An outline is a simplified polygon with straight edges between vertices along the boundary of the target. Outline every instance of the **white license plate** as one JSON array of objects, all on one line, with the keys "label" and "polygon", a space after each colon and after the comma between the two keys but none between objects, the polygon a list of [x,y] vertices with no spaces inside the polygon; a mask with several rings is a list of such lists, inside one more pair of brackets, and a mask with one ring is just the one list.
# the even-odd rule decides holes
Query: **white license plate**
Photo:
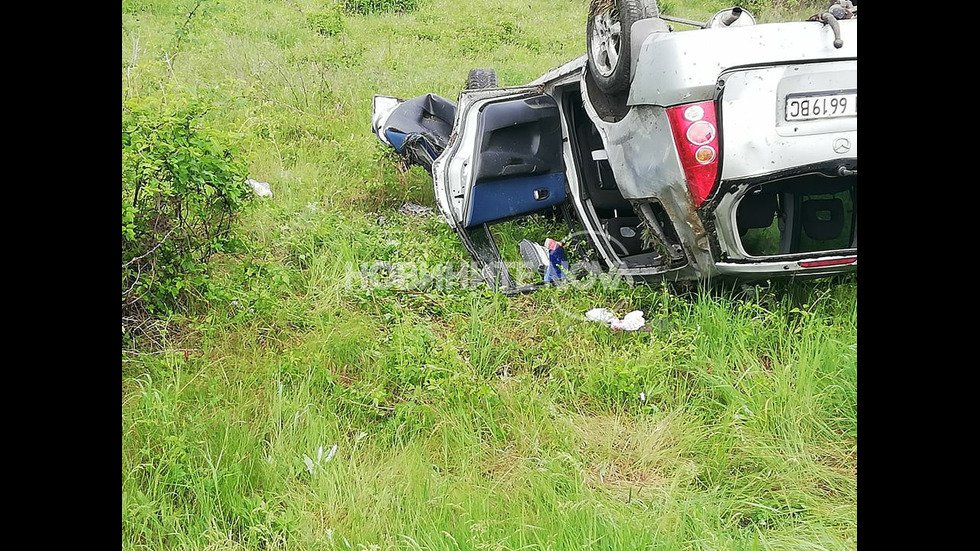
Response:
[{"label": "white license plate", "polygon": [[785,107],[785,121],[793,121],[823,119],[857,116],[857,91],[847,91],[843,92],[787,96]]}]

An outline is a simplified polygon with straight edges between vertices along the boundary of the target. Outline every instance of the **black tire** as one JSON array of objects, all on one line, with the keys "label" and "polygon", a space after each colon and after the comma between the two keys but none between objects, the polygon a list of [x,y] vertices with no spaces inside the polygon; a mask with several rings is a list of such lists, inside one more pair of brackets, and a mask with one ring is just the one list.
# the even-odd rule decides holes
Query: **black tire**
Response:
[{"label": "black tire", "polygon": [[491,68],[475,68],[469,71],[466,83],[466,89],[477,89],[494,88],[498,87],[497,76],[495,70]]},{"label": "black tire", "polygon": [[[599,89],[607,94],[616,94],[628,89],[631,79],[631,60],[630,29],[635,22],[647,18],[659,16],[659,8],[656,0],[592,0],[586,29],[587,37],[588,68]],[[619,30],[614,29],[618,23]]]}]

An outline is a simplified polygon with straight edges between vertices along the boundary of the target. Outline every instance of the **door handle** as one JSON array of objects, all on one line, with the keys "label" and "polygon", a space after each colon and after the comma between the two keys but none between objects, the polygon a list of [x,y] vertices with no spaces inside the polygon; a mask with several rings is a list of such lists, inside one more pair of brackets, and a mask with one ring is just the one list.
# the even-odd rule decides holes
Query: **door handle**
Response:
[{"label": "door handle", "polygon": [[533,191],[533,195],[535,200],[540,201],[544,200],[548,198],[550,194],[549,190],[546,188],[540,188]]}]

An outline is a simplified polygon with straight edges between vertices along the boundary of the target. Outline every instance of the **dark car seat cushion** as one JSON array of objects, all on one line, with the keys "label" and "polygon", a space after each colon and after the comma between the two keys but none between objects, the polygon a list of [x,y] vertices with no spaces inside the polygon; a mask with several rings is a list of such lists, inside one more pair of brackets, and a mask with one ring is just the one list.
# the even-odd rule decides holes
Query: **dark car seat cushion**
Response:
[{"label": "dark car seat cushion", "polygon": [[814,240],[831,240],[839,237],[844,225],[844,210],[842,200],[835,198],[829,199],[813,199],[802,201],[802,223],[805,233]]},{"label": "dark car seat cushion", "polygon": [[606,220],[604,224],[605,230],[609,238],[610,243],[615,252],[621,256],[628,256],[641,253],[644,250],[641,233],[640,220],[638,217],[620,217]]},{"label": "dark car seat cushion", "polygon": [[739,202],[736,213],[736,220],[739,234],[744,236],[749,229],[758,228],[768,228],[772,223],[778,207],[776,194],[770,193],[753,193],[747,195]]}]

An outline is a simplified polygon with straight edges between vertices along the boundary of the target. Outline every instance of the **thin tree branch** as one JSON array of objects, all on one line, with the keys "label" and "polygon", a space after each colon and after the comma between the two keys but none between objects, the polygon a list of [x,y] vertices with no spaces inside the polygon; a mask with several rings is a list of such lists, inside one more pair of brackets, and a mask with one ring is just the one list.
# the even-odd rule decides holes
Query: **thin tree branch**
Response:
[{"label": "thin tree branch", "polygon": [[143,356],[164,354],[174,352],[199,352],[201,349],[190,349],[178,348],[176,349],[170,349],[152,352],[141,352],[134,350],[121,350],[122,353],[126,353],[135,356]]},{"label": "thin tree branch", "polygon": [[122,265],[123,270],[133,263],[138,261],[154,252],[158,248],[167,240],[176,228],[172,228],[164,237],[164,238],[144,254],[136,257],[132,259],[128,262]]},{"label": "thin tree branch", "polygon": [[[170,65],[170,60],[176,57],[180,49],[182,38],[187,33],[191,20],[201,5],[203,0],[198,0],[198,1],[188,15],[181,28],[178,30],[176,43],[173,54],[168,56],[168,65]],[[172,66],[171,71],[172,73]]]},{"label": "thin tree branch", "polygon": [[137,263],[138,272],[134,281],[130,287],[125,291],[122,292],[123,297],[124,296],[130,293],[138,282],[141,275],[142,268],[142,264]]}]

